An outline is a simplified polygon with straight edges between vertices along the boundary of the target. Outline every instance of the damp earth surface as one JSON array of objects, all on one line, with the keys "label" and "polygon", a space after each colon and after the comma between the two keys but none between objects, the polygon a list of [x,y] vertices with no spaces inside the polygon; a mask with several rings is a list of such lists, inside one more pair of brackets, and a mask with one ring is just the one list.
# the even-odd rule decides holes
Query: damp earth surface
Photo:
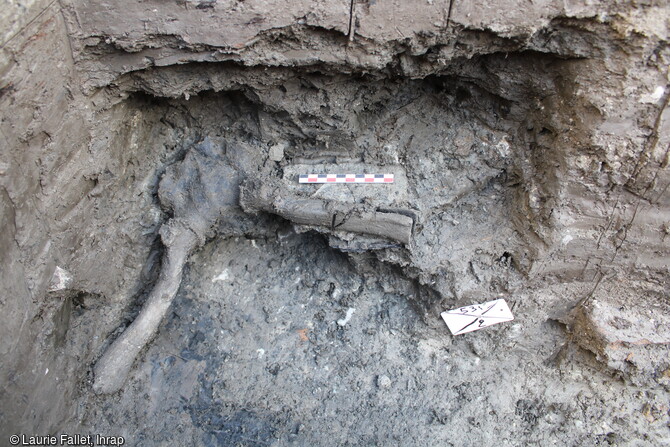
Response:
[{"label": "damp earth surface", "polygon": [[[161,1],[128,2],[123,7],[96,1],[15,1],[0,13],[2,47],[0,61],[0,220],[0,319],[0,436],[67,434],[123,436],[127,445],[255,446],[260,445],[576,445],[670,446],[670,80],[669,9],[665,2],[453,1]],[[453,337],[439,315],[445,310],[505,298],[515,320]],[[298,176],[309,173],[393,173],[393,184],[298,184]],[[149,313],[155,321],[152,330],[142,323]]]}]

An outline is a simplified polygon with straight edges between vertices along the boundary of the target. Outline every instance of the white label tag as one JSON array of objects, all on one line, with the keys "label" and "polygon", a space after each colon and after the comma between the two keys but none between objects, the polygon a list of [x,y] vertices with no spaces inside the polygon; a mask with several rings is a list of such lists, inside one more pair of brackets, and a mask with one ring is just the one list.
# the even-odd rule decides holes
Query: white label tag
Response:
[{"label": "white label tag", "polygon": [[510,309],[504,299],[499,299],[489,302],[461,307],[450,311],[445,311],[441,315],[453,335],[457,335],[466,333],[481,329],[492,325],[513,320],[514,318]]}]

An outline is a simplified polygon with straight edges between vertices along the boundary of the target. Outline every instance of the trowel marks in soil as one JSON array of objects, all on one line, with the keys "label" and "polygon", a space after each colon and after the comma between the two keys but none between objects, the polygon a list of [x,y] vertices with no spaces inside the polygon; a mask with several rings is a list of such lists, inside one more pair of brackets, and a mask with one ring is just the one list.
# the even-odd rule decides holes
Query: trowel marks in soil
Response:
[{"label": "trowel marks in soil", "polygon": [[[17,433],[98,433],[126,436],[129,444],[238,445],[663,445],[669,443],[670,335],[667,329],[670,245],[670,116],[668,3],[658,2],[472,1],[333,2],[203,1],[123,2],[34,0],[9,3],[0,14],[2,53],[0,60],[0,159],[0,285],[0,353],[0,440]],[[506,298],[516,320],[451,337],[439,313],[500,298]],[[387,185],[299,184],[300,174],[384,173],[395,176]]]}]

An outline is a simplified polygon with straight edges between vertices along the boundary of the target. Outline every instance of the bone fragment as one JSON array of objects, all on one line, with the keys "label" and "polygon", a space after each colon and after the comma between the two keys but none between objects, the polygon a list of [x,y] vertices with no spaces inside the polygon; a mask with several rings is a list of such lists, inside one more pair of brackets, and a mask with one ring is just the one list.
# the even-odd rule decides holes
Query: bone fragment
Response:
[{"label": "bone fragment", "polygon": [[329,228],[333,230],[339,230],[382,237],[408,245],[411,239],[413,218],[402,214],[357,209],[349,204],[328,202],[314,199],[288,198],[281,198],[280,190],[270,184],[262,184],[251,182],[246,182],[241,191],[241,202],[246,211],[255,212],[262,211],[276,214],[295,223]]},{"label": "bone fragment", "polygon": [[112,393],[118,391],[122,386],[136,358],[140,352],[153,337],[172,302],[178,290],[181,281],[183,267],[189,255],[198,244],[198,239],[195,233],[186,226],[175,221],[161,227],[161,235],[167,250],[163,262],[159,278],[155,286],[140,313],[128,328],[111,345],[97,363],[94,369],[95,380],[93,386],[95,393]]},{"label": "bone fragment", "polygon": [[172,210],[175,217],[161,227],[160,234],[166,250],[158,280],[139,315],[120,337],[113,342],[94,367],[94,391],[98,393],[113,393],[121,388],[137,356],[155,335],[177,292],[182,278],[182,269],[189,255],[209,237],[215,233],[215,228],[228,215],[238,210],[238,189],[239,181],[237,172],[223,159],[223,149],[206,139],[190,148],[183,161],[169,167],[160,182],[159,193],[161,204]]}]

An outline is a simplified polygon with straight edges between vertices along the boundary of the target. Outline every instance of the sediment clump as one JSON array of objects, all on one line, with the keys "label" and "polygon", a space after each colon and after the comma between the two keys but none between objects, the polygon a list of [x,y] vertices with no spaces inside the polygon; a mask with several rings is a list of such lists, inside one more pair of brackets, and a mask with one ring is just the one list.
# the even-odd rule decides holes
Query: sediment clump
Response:
[{"label": "sediment clump", "polygon": [[[133,420],[128,436],[146,440],[165,432],[186,444],[244,443],[249,432],[261,443],[403,443],[434,445],[469,434],[464,443],[614,444],[635,438],[654,446],[667,440],[667,335],[664,331],[670,256],[670,112],[668,4],[661,2],[474,1],[336,2],[198,1],[134,2],[120,7],[99,1],[15,1],[1,12],[0,100],[2,145],[0,159],[0,248],[2,387],[1,436],[19,432],[52,433],[67,427],[105,427],[105,420]],[[447,338],[438,315],[442,310],[505,296],[515,312],[516,322],[462,338]],[[393,172],[397,182],[381,187],[299,186],[294,179],[306,173]],[[368,418],[373,400],[390,411]],[[504,432],[484,429],[494,420]],[[230,363],[245,374],[234,378]],[[301,396],[304,409],[289,397]]]}]

